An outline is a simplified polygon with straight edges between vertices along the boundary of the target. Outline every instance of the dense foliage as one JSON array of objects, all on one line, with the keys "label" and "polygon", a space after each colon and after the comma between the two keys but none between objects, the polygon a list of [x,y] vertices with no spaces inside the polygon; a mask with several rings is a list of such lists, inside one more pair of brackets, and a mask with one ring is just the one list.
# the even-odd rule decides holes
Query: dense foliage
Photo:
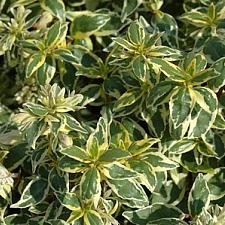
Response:
[{"label": "dense foliage", "polygon": [[225,92],[225,0],[187,0],[181,1],[169,0],[0,0],[0,183],[0,225],[126,225],[130,224],[143,225],[225,225]]}]

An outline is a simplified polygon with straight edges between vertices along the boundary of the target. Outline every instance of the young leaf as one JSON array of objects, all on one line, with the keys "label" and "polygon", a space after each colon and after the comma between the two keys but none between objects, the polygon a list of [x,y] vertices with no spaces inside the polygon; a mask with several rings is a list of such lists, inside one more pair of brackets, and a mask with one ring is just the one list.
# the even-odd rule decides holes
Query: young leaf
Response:
[{"label": "young leaf", "polygon": [[37,116],[43,117],[47,115],[48,113],[48,109],[43,106],[42,105],[30,102],[26,103],[22,106],[24,106],[27,107],[31,112],[32,113]]},{"label": "young leaf", "polygon": [[58,40],[58,38],[60,34],[61,27],[61,23],[59,21],[57,22],[51,26],[47,33],[46,38],[46,46],[49,48],[53,47],[57,42]]},{"label": "young leaf", "polygon": [[46,56],[44,55],[46,54],[41,53],[37,53],[33,55],[32,55],[29,60],[27,64],[26,72],[26,76],[27,78],[31,77],[32,74],[36,71],[44,64]]},{"label": "young leaf", "polygon": [[132,44],[136,45],[140,45],[144,42],[145,36],[145,32],[143,27],[138,22],[135,22],[131,23],[128,29],[128,37]]},{"label": "young leaf", "polygon": [[88,212],[84,214],[84,223],[87,225],[104,225],[103,221],[102,220],[101,215],[97,212],[93,210],[89,210]]}]

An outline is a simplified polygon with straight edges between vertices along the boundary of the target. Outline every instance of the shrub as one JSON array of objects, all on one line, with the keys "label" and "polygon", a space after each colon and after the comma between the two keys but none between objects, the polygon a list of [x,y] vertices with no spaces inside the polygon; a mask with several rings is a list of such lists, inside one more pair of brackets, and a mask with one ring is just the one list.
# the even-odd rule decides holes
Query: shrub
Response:
[{"label": "shrub", "polygon": [[159,0],[94,0],[73,1],[67,0],[1,0],[0,5],[1,14],[0,21],[0,58],[1,62],[0,87],[0,225],[61,225],[65,224],[82,225],[115,225],[119,224],[156,225],[223,225],[225,220],[225,93],[225,41],[224,37],[225,25],[225,2],[221,0],[216,1],[202,0],[167,1]]}]

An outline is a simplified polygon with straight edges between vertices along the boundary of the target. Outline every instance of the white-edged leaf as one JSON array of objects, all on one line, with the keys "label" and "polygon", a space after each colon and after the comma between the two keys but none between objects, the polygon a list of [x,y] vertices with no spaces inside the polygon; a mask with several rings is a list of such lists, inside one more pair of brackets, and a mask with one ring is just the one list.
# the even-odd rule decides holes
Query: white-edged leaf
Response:
[{"label": "white-edged leaf", "polygon": [[188,209],[190,214],[194,217],[200,214],[203,210],[204,207],[206,210],[209,205],[210,201],[210,191],[209,189],[206,181],[202,174],[199,174],[196,178],[194,183],[189,194],[188,201]]}]

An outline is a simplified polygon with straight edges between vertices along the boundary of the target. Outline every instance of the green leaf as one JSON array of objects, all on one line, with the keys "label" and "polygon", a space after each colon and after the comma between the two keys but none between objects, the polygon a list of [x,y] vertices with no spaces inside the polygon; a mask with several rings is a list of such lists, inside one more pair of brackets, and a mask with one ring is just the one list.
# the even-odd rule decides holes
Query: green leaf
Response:
[{"label": "green leaf", "polygon": [[148,205],[148,198],[144,190],[140,184],[138,182],[131,178],[127,179],[111,180],[107,180],[107,183],[114,193],[119,197],[125,200],[129,200],[132,201],[130,205],[128,201],[126,204],[127,204],[130,206],[128,207],[137,208],[141,208],[147,205]]},{"label": "green leaf", "polygon": [[76,16],[71,24],[70,28],[70,32],[72,36],[79,39],[83,39],[92,35],[99,30],[108,22],[110,18],[107,14],[89,13],[87,14],[82,14],[78,16]]},{"label": "green leaf", "polygon": [[80,186],[80,193],[82,197],[82,199],[86,202],[93,202],[95,206],[97,206],[101,193],[100,174],[98,170],[94,167],[92,167],[83,174],[81,179]]},{"label": "green leaf", "polygon": [[[161,32],[164,32],[162,36],[163,41],[165,39],[168,44],[172,47],[178,47],[178,26],[176,21],[174,17],[166,13],[163,12],[152,14],[151,23],[153,27]],[[160,2],[162,3],[164,1],[158,0],[155,2]]]},{"label": "green leaf", "polygon": [[207,185],[209,189],[210,193],[210,200],[216,200],[222,198],[225,194],[225,168],[218,168],[214,170],[213,173],[209,173],[205,175],[204,174],[204,178],[207,182]]},{"label": "green leaf", "polygon": [[163,4],[163,0],[152,0],[152,1],[148,3],[148,6],[151,11],[151,12],[156,13],[158,11],[159,11]]},{"label": "green leaf", "polygon": [[207,65],[207,60],[205,56],[203,54],[199,53],[195,54],[196,53],[189,53],[185,58],[183,62],[182,63],[183,66],[185,71],[189,73],[189,74],[193,76],[197,73],[204,71]]},{"label": "green leaf", "polygon": [[55,60],[51,57],[47,56],[45,60],[45,62],[37,71],[37,79],[40,85],[42,85],[49,84],[50,82],[53,78],[56,72],[56,64]]},{"label": "green leaf", "polygon": [[65,61],[69,63],[77,64],[80,62],[77,59],[70,50],[63,48],[59,48],[55,50],[54,49],[53,53],[56,57],[63,61]]},{"label": "green leaf", "polygon": [[81,162],[71,158],[65,155],[66,156],[61,157],[59,160],[58,165],[61,170],[69,173],[76,173],[83,172],[86,168],[86,164],[85,164]]},{"label": "green leaf", "polygon": [[163,59],[159,58],[151,58],[149,61],[149,63],[153,65],[153,66],[157,68],[170,79],[173,81],[179,82],[183,82],[189,78],[191,76],[188,74],[179,67],[174,64],[171,63]]},{"label": "green leaf", "polygon": [[8,169],[11,171],[15,169],[23,163],[26,158],[27,158],[29,149],[27,145],[28,144],[23,143],[16,145],[9,149],[9,152],[5,158],[4,157],[3,163],[7,168]]},{"label": "green leaf", "polygon": [[98,159],[99,155],[105,151],[108,147],[108,125],[106,119],[102,117],[100,117],[99,121],[98,121],[96,129],[94,131],[89,137],[87,141],[86,148],[87,146],[87,151],[91,158],[93,158]]},{"label": "green leaf", "polygon": [[24,215],[16,214],[12,214],[7,216],[4,218],[4,225],[27,225],[28,223],[28,221],[29,217],[23,214]]},{"label": "green leaf", "polygon": [[27,62],[26,72],[26,76],[27,78],[31,77],[32,74],[36,71],[44,64],[46,56],[44,55],[46,54],[40,53],[35,53],[37,54],[33,54],[29,59],[28,64]]},{"label": "green leaf", "polygon": [[213,124],[213,128],[224,130],[225,128],[225,120],[222,114],[218,112],[214,122]]},{"label": "green leaf", "polygon": [[225,49],[225,44],[224,40],[217,36],[211,37],[213,38],[208,39],[204,45],[204,47],[203,51],[205,55],[206,55],[209,62],[213,63],[220,60],[220,58],[225,57],[224,51]]},{"label": "green leaf", "polygon": [[[109,14],[110,18],[108,22],[96,32],[95,33],[96,36],[101,36],[99,37],[105,36],[114,35],[118,33],[120,29],[121,30],[125,24],[123,23],[122,23],[120,15],[116,14],[118,13],[106,12]],[[88,0],[91,1],[93,0]]]},{"label": "green leaf", "polygon": [[214,78],[219,76],[220,75],[217,71],[212,68],[208,68],[210,69],[207,69],[196,74],[195,75],[191,80],[190,82],[194,85],[199,85],[206,82],[212,80],[210,79],[214,79]]},{"label": "green leaf", "polygon": [[133,156],[138,155],[145,152],[150,149],[152,145],[157,144],[155,143],[159,142],[159,139],[155,138],[148,138],[144,139],[133,142],[132,143],[129,147],[128,150]]},{"label": "green leaf", "polygon": [[81,206],[80,201],[75,193],[69,192],[58,192],[57,191],[56,196],[62,205],[71,210],[74,211],[81,209]]},{"label": "green leaf", "polygon": [[101,218],[101,215],[97,212],[93,210],[88,210],[90,211],[86,211],[88,212],[84,214],[84,223],[87,225],[104,225],[104,224]]},{"label": "green leaf", "polygon": [[61,150],[61,153],[69,157],[78,161],[86,163],[90,162],[90,159],[87,153],[84,149],[77,146],[71,146],[73,147],[69,147]]},{"label": "green leaf", "polygon": [[142,225],[151,224],[151,223],[155,225],[154,221],[161,219],[167,219],[174,218],[181,219],[185,216],[184,215],[179,209],[174,206],[169,205],[165,204],[154,204],[141,209],[140,209],[133,211],[125,211],[123,214],[123,216],[131,222],[138,225]]},{"label": "green leaf", "polygon": [[212,78],[214,79],[209,80],[208,84],[210,88],[211,89],[215,91],[216,92],[218,92],[220,88],[222,88],[225,84],[225,69],[224,65],[225,63],[225,59],[224,57],[219,59],[212,65],[212,66],[219,75],[215,77]]},{"label": "green leaf", "polygon": [[145,153],[140,156],[140,160],[142,160],[148,162],[154,169],[154,170],[159,172],[162,171],[175,169],[178,165],[177,163],[171,160],[160,152],[148,152],[146,153]]},{"label": "green leaf", "polygon": [[131,52],[136,50],[135,46],[131,43],[125,39],[120,37],[117,37],[112,39],[115,43],[129,51],[131,51]]},{"label": "green leaf", "polygon": [[136,77],[142,81],[145,81],[147,77],[146,78],[147,72],[147,63],[145,57],[141,55],[137,56],[132,62],[132,65],[133,71]]},{"label": "green leaf", "polygon": [[131,169],[132,169],[140,174],[138,178],[139,181],[140,179],[140,183],[144,185],[152,192],[153,192],[156,186],[157,182],[156,174],[154,172],[152,168],[149,163],[143,162],[145,161],[135,160],[129,160],[128,163]]},{"label": "green leaf", "polygon": [[46,116],[48,113],[48,109],[43,106],[42,105],[30,102],[26,103],[23,106],[27,107],[31,113],[32,113],[37,116],[42,117]]},{"label": "green leaf", "polygon": [[165,102],[166,101],[168,101],[171,93],[173,89],[177,86],[176,82],[172,81],[170,81],[166,80],[161,82],[152,88],[152,89],[149,93],[147,97],[147,99],[146,104],[147,108],[151,108],[152,106],[156,106]]},{"label": "green leaf", "polygon": [[151,47],[155,47],[155,46],[159,41],[160,43],[160,38],[162,37],[163,33],[159,32],[154,33],[149,35],[148,36],[146,39],[148,40],[145,40],[145,45],[146,47],[151,49]]},{"label": "green leaf", "polygon": [[33,205],[36,205],[41,202],[45,199],[47,195],[49,190],[48,181],[44,179],[40,178],[36,178],[28,183],[23,192],[20,199],[17,203],[11,205],[10,207],[13,208],[26,208]]},{"label": "green leaf", "polygon": [[44,145],[40,146],[36,146],[38,147],[34,150],[33,151],[31,157],[31,161],[33,174],[36,170],[37,166],[44,162],[44,160],[48,153],[48,149],[47,145]]},{"label": "green leaf", "polygon": [[56,42],[57,43],[60,33],[61,28],[61,24],[59,21],[57,22],[51,26],[47,33],[46,38],[46,46],[49,48],[53,46],[55,46]]},{"label": "green leaf", "polygon": [[132,22],[129,27],[128,29],[128,33],[127,34],[130,41],[132,43],[136,45],[139,45],[143,43],[145,38],[145,32],[143,27],[137,22]]},{"label": "green leaf", "polygon": [[[71,213],[69,219],[68,217],[67,223],[71,223],[78,220],[82,217],[83,217],[84,213],[82,209],[78,209],[80,210],[75,210]],[[79,221],[78,224],[80,225]]]},{"label": "green leaf", "polygon": [[80,93],[83,94],[84,97],[82,102],[81,105],[86,105],[93,102],[99,98],[101,94],[101,92],[102,90],[100,85],[96,84],[91,84],[87,85],[80,90]]},{"label": "green leaf", "polygon": [[191,96],[192,100],[196,103],[192,111],[191,120],[192,120],[190,124],[188,135],[190,137],[199,137],[207,132],[211,127],[216,119],[218,102],[216,94],[211,90],[209,88],[203,87],[199,87],[194,89],[190,89]]},{"label": "green leaf", "polygon": [[[164,60],[170,61],[174,61],[178,60],[181,56],[181,52],[179,50],[170,48],[171,47],[163,46],[155,46],[151,48],[148,54],[150,58],[151,57],[163,57],[166,59]],[[151,59],[150,62],[151,64]]]},{"label": "green leaf", "polygon": [[116,102],[114,108],[115,111],[117,111],[122,108],[128,106],[132,105],[134,103],[142,97],[142,93],[139,91],[141,90],[136,88],[134,89],[129,90],[122,95]]},{"label": "green leaf", "polygon": [[129,144],[130,146],[130,139],[128,131],[126,129],[120,122],[113,120],[110,126],[110,144],[113,149],[115,148],[118,149],[118,148],[121,149],[126,150],[128,146]]},{"label": "green leaf", "polygon": [[183,139],[181,140],[177,140],[172,142],[169,147],[168,150],[170,153],[177,154],[181,154],[185,153],[194,149],[197,143],[196,140],[192,139]]},{"label": "green leaf", "polygon": [[210,191],[208,187],[207,183],[202,174],[199,174],[196,178],[194,183],[189,194],[188,201],[188,209],[190,214],[194,217],[198,215],[202,212],[205,207],[206,210],[209,205],[210,199]]},{"label": "green leaf", "polygon": [[106,151],[99,157],[99,161],[104,162],[114,162],[119,160],[124,159],[131,157],[130,153],[128,151],[117,149],[110,149]]},{"label": "green leaf", "polygon": [[136,177],[140,176],[133,170],[132,170],[118,162],[112,162],[114,163],[105,164],[102,166],[101,171],[104,175],[105,176],[110,179],[116,179],[116,180],[132,178],[132,177]]},{"label": "green leaf", "polygon": [[65,120],[65,125],[69,127],[72,130],[82,133],[87,133],[87,130],[73,117],[68,114],[63,114],[62,116]]},{"label": "green leaf", "polygon": [[170,118],[171,118],[175,128],[179,127],[185,120],[189,120],[188,121],[191,119],[190,117],[193,106],[193,101],[191,98],[191,96],[188,88],[178,88],[174,90],[172,95],[171,95],[169,104],[170,110]]},{"label": "green leaf", "polygon": [[43,120],[39,121],[38,120],[31,123],[31,124],[26,131],[26,138],[29,145],[34,149],[35,149],[36,145],[36,143],[37,139],[41,136],[44,128],[45,128],[45,124]]},{"label": "green leaf", "polygon": [[51,188],[54,192],[60,192],[62,193],[68,191],[69,187],[69,177],[67,173],[63,173],[63,172],[55,168],[52,168],[49,174],[48,179],[49,184]]},{"label": "green leaf", "polygon": [[134,12],[139,6],[142,2],[142,0],[124,0],[123,3],[122,13],[121,14],[122,22],[124,22],[126,18]]},{"label": "green leaf", "polygon": [[49,12],[55,16],[61,21],[65,21],[65,6],[62,0],[55,0],[54,2],[51,0],[41,0],[41,7],[45,10]]},{"label": "green leaf", "polygon": [[205,27],[209,25],[208,18],[209,17],[205,14],[197,11],[198,10],[193,11],[195,10],[188,12],[185,13],[181,16],[178,18],[184,22],[189,23],[197,27]]},{"label": "green leaf", "polygon": [[188,225],[187,223],[180,219],[174,218],[165,218],[157,220],[156,220],[146,224],[149,225],[169,225],[167,224],[174,225]]}]

